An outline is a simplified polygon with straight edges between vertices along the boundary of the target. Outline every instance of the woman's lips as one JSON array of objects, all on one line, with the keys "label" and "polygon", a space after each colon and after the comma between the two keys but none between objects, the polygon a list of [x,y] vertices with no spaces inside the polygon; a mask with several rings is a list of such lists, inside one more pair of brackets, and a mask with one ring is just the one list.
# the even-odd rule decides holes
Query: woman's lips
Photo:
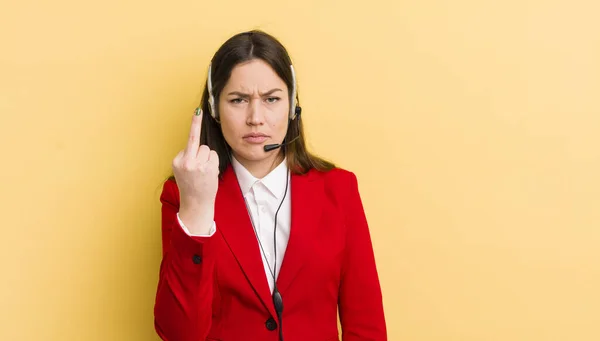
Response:
[{"label": "woman's lips", "polygon": [[243,139],[247,142],[253,144],[260,144],[266,141],[268,138],[269,137],[264,134],[256,133],[252,133],[244,136]]}]

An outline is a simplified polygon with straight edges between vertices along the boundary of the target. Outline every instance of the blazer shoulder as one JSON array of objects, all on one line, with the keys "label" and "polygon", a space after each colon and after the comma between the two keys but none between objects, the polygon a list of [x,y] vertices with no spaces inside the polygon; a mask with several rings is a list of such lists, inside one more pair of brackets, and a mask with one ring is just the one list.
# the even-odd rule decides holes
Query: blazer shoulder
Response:
[{"label": "blazer shoulder", "polygon": [[326,181],[333,182],[342,182],[353,181],[357,178],[355,173],[352,171],[343,168],[337,167],[325,172],[322,173]]},{"label": "blazer shoulder", "polygon": [[343,168],[337,167],[325,172],[317,172],[322,179],[326,188],[333,191],[341,193],[347,193],[358,187],[358,182],[356,174],[353,172]]},{"label": "blazer shoulder", "polygon": [[176,181],[172,179],[167,179],[163,185],[162,192],[160,196],[160,201],[163,203],[178,207],[179,205],[179,190]]},{"label": "blazer shoulder", "polygon": [[323,189],[323,193],[327,199],[336,209],[343,219],[348,219],[356,211],[362,208],[362,201],[356,174],[349,170],[337,167],[326,172],[319,172],[319,174],[322,179]]}]

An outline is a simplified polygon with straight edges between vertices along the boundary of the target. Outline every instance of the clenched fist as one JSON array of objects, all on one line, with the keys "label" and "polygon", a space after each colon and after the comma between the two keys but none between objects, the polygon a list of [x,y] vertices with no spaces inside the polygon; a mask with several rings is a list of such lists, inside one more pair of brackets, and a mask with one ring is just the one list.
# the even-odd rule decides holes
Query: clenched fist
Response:
[{"label": "clenched fist", "polygon": [[212,220],[214,216],[214,204],[218,186],[219,164],[218,154],[205,145],[200,145],[201,125],[203,114],[200,109],[193,117],[188,142],[186,148],[178,153],[172,164],[174,174],[180,193],[180,218],[191,233],[202,234],[208,231],[212,225]]}]

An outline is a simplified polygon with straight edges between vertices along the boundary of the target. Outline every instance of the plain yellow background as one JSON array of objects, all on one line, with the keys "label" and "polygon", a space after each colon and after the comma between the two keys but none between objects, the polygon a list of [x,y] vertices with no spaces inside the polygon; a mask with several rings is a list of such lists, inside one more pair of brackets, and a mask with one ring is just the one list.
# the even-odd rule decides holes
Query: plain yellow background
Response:
[{"label": "plain yellow background", "polygon": [[160,259],[159,192],[173,157],[184,146],[192,112],[199,100],[210,57],[225,39],[240,31],[258,27],[278,36],[289,49],[297,69],[303,116],[312,150],[357,173],[371,229],[384,293],[390,341],[592,341],[600,339],[600,33],[598,1],[471,0],[375,1],[357,2],[324,0],[270,1],[46,1],[5,1],[0,8],[0,129],[1,167],[0,340],[155,340],[152,312]]}]

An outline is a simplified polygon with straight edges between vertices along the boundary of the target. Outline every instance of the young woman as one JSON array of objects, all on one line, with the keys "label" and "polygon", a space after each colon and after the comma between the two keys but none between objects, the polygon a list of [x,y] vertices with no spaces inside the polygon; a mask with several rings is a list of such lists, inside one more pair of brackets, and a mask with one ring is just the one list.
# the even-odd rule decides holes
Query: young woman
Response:
[{"label": "young woman", "polygon": [[304,138],[294,70],[286,49],[273,37],[261,31],[252,31],[235,35],[223,44],[212,59],[201,104],[193,116],[187,147],[173,159],[174,176],[165,182],[161,196],[163,257],[155,304],[155,330],[163,340],[176,341],[218,340],[223,341],[338,341],[338,312],[344,341],[387,341],[381,290],[368,226],[362,204],[355,175],[309,153]]}]

